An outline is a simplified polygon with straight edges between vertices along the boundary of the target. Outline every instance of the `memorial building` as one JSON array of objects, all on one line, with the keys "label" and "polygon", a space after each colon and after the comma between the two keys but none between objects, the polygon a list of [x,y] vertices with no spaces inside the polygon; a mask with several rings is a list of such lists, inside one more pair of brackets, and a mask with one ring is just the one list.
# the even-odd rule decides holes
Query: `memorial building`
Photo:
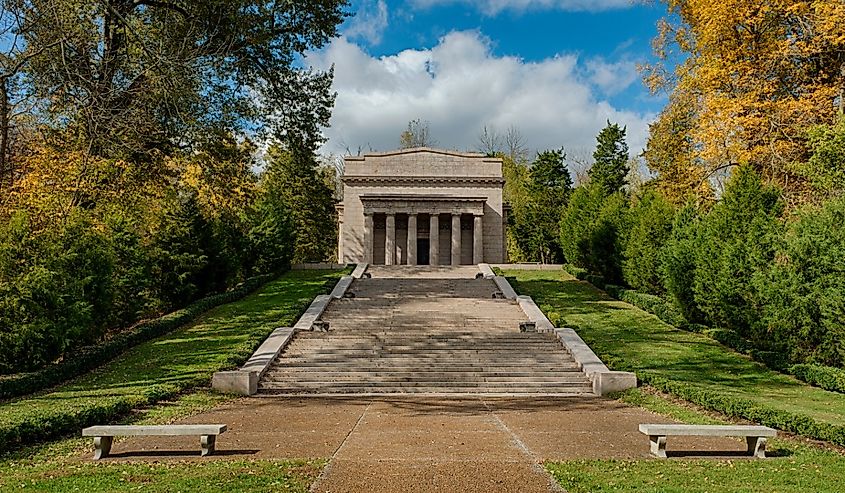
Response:
[{"label": "memorial building", "polygon": [[338,206],[338,258],[341,263],[367,263],[379,265],[460,265],[506,262],[505,230],[507,222],[507,206],[503,201],[503,187],[502,160],[480,154],[424,148],[415,148],[346,157],[343,176],[343,201]]}]

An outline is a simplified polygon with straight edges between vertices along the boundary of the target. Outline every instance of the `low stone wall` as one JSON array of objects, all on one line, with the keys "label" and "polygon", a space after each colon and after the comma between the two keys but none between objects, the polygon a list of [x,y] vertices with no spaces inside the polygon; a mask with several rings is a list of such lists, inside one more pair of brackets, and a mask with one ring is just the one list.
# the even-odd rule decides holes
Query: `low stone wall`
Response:
[{"label": "low stone wall", "polygon": [[513,300],[517,299],[517,294],[508,281],[504,277],[500,276],[494,276],[493,280],[506,299]]},{"label": "low stone wall", "polygon": [[312,330],[314,323],[320,318],[332,299],[342,298],[354,280],[354,276],[344,276],[338,281],[330,295],[318,295],[293,327],[281,327],[274,330],[239,370],[216,372],[212,379],[212,388],[220,392],[244,395],[252,395],[257,393],[258,382],[273,362],[290,342],[297,331],[306,330]]},{"label": "low stone wall", "polygon": [[480,272],[485,279],[491,279],[495,277],[495,273],[493,271],[490,265],[486,263],[479,263],[478,266]]},{"label": "low stone wall", "polygon": [[563,264],[550,264],[528,263],[513,263],[511,264],[491,264],[491,267],[496,268],[504,269],[527,270],[563,270]]},{"label": "low stone wall", "polygon": [[364,276],[370,264],[366,263],[358,263],[352,273],[352,277],[356,279],[359,279]]},{"label": "low stone wall", "polygon": [[530,296],[521,295],[517,296],[507,279],[497,275],[494,280],[506,297],[512,292],[529,320],[534,323],[538,332],[553,332],[573,357],[580,368],[592,381],[594,394],[602,396],[636,387],[637,383],[636,374],[628,372],[611,371],[572,328],[556,328],[543,313]]},{"label": "low stone wall", "polygon": [[295,330],[291,327],[276,328],[239,370],[218,372],[213,375],[212,382],[212,388],[220,392],[244,395],[252,395],[256,393],[258,382],[272,363],[292,339]]},{"label": "low stone wall", "polygon": [[292,270],[342,270],[346,268],[348,264],[328,263],[303,263],[299,264],[293,264],[291,267]]}]

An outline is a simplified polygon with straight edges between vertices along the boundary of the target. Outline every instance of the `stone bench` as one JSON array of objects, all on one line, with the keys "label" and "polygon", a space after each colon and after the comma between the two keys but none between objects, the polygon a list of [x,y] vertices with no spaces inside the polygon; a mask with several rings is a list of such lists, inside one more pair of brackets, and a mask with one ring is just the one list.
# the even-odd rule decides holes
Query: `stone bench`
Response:
[{"label": "stone bench", "polygon": [[102,459],[109,454],[114,436],[200,436],[201,456],[205,456],[214,452],[216,437],[227,430],[227,426],[222,424],[209,424],[207,425],[164,425],[136,426],[130,425],[96,426],[89,427],[82,430],[82,436],[94,437],[95,452],[94,460]]},{"label": "stone bench", "polygon": [[661,458],[666,458],[666,438],[671,435],[677,436],[742,437],[746,438],[749,455],[759,458],[765,458],[765,450],[768,437],[776,437],[776,430],[768,427],[755,425],[696,425],[674,424],[639,424],[639,432],[649,436],[652,454]]}]

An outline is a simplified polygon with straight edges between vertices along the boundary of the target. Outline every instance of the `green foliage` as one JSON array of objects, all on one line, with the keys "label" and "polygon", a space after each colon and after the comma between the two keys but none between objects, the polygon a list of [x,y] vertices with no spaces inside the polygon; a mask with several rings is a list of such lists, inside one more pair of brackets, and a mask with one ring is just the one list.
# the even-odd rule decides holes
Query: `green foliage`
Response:
[{"label": "green foliage", "polygon": [[640,292],[619,287],[614,291],[606,288],[606,292],[615,298],[635,306],[656,316],[661,320],[676,327],[686,329],[688,325],[681,312],[675,307],[667,302],[659,296]]},{"label": "green foliage", "polygon": [[701,320],[703,316],[700,312],[695,302],[694,294],[696,262],[695,254],[697,245],[698,225],[699,218],[697,209],[694,204],[688,202],[676,215],[672,226],[672,230],[661,251],[661,266],[660,275],[668,297],[683,315],[686,320],[693,321]]},{"label": "green foliage", "polygon": [[626,183],[626,178],[629,172],[628,159],[629,161],[628,146],[625,140],[626,134],[626,128],[614,123],[612,124],[608,121],[606,127],[601,130],[597,136],[597,145],[593,155],[594,163],[589,172],[590,181],[602,189],[606,195],[621,191]]},{"label": "green foliage", "polygon": [[265,171],[266,193],[277,196],[267,200],[278,200],[282,209],[287,211],[294,240],[292,261],[296,263],[327,261],[333,257],[337,243],[336,214],[334,204],[333,191],[322,178],[319,172],[316,157],[312,152],[299,149],[284,150],[278,146],[270,148],[268,169]]},{"label": "green foliage", "polygon": [[660,194],[653,190],[647,190],[631,208],[628,221],[629,227],[626,240],[623,265],[623,275],[625,282],[635,289],[655,294],[663,293],[664,289],[660,274],[663,268],[661,251],[671,234],[674,215],[674,210],[671,204]]},{"label": "green foliage", "polygon": [[37,371],[0,377],[0,400],[7,399],[36,392],[75,377],[106,363],[134,346],[165,334],[196,319],[199,315],[216,306],[240,299],[271,279],[275,275],[264,275],[251,278],[230,291],[210,296],[197,301],[186,307],[153,320],[140,323],[130,329],[113,335],[105,342],[75,349],[72,357],[49,365]]},{"label": "green foliage", "polygon": [[212,374],[216,371],[242,364],[271,331],[280,325],[291,324],[306,308],[315,295],[327,292],[327,281],[335,282],[343,272],[291,271],[265,286],[258,292],[236,303],[218,306],[193,323],[160,338],[139,344],[96,371],[44,393],[30,397],[0,404],[0,449],[11,449],[23,444],[79,432],[82,427],[110,422],[138,407],[152,404],[198,386],[207,385]]},{"label": "green foliage", "polygon": [[567,326],[577,328],[579,334],[598,355],[611,355],[622,370],[633,370],[642,378],[644,373],[722,395],[753,402],[761,407],[796,416],[807,416],[818,424],[845,427],[845,395],[829,392],[801,383],[794,378],[771,370],[747,357],[728,350],[722,345],[701,334],[679,330],[632,306],[609,298],[589,285],[571,278],[562,271],[504,271],[508,275],[516,275],[520,294],[530,295],[540,307],[547,305],[561,316]]},{"label": "green foliage", "polygon": [[627,197],[620,191],[604,198],[596,216],[595,223],[591,225],[590,235],[588,241],[587,267],[591,270],[600,274],[608,282],[618,284],[622,282],[622,268],[626,239],[625,234],[628,229],[627,216],[629,206]]},{"label": "green foliage", "polygon": [[770,275],[760,287],[766,302],[764,306],[765,322],[772,330],[772,335],[787,346],[792,360],[814,362],[841,367],[845,364],[845,295],[845,203],[845,198],[836,198],[819,207],[809,207],[799,212],[797,219],[788,224],[782,247]]},{"label": "green foliage", "polygon": [[789,366],[788,371],[797,378],[814,386],[827,390],[840,393],[845,393],[845,370],[824,366],[808,364],[800,364]]},{"label": "green foliage", "polygon": [[525,198],[515,204],[511,202],[512,210],[509,230],[519,250],[518,259],[525,261],[537,261],[543,263],[560,263],[563,257],[557,232],[560,215],[568,200],[572,187],[572,180],[565,162],[563,149],[554,151],[545,151],[538,154],[537,158],[527,171],[519,174],[514,173],[513,179],[525,179],[523,187]]},{"label": "green foliage", "polygon": [[585,269],[575,266],[571,264],[564,264],[563,269],[577,279],[581,280],[585,280],[589,272]]},{"label": "green foliage", "polygon": [[710,325],[728,328],[737,332],[743,337],[762,344],[770,340],[765,325],[760,323],[762,298],[757,286],[765,281],[768,269],[775,259],[777,241],[781,234],[779,216],[783,210],[777,189],[764,185],[752,167],[743,166],[737,169],[731,178],[720,201],[700,223],[701,229],[697,239],[694,287],[694,300]]},{"label": "green foliage", "polygon": [[825,195],[841,194],[845,189],[845,116],[841,116],[835,125],[817,125],[809,128],[807,132],[808,151],[812,154],[807,162],[796,165],[797,171],[808,179],[811,185],[818,191]]},{"label": "green foliage", "polygon": [[114,253],[107,239],[101,234],[91,229],[91,224],[84,215],[74,215],[62,226],[33,234],[29,218],[24,214],[18,214],[8,223],[0,226],[0,374],[19,368],[30,369],[52,360],[74,345],[94,340],[101,335],[105,328],[114,291],[110,281],[114,263]]},{"label": "green foliage", "polygon": [[590,245],[593,230],[603,198],[602,190],[595,186],[588,185],[577,187],[574,191],[560,221],[560,244],[567,262],[578,268],[588,269],[590,265],[589,261]]}]

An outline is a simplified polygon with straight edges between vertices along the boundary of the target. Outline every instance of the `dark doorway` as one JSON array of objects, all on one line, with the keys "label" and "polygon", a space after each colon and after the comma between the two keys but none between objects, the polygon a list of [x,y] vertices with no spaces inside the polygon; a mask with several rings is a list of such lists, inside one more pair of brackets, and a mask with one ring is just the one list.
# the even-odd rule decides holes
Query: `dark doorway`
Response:
[{"label": "dark doorway", "polygon": [[429,265],[430,261],[429,254],[429,239],[425,238],[417,238],[417,265]]}]

